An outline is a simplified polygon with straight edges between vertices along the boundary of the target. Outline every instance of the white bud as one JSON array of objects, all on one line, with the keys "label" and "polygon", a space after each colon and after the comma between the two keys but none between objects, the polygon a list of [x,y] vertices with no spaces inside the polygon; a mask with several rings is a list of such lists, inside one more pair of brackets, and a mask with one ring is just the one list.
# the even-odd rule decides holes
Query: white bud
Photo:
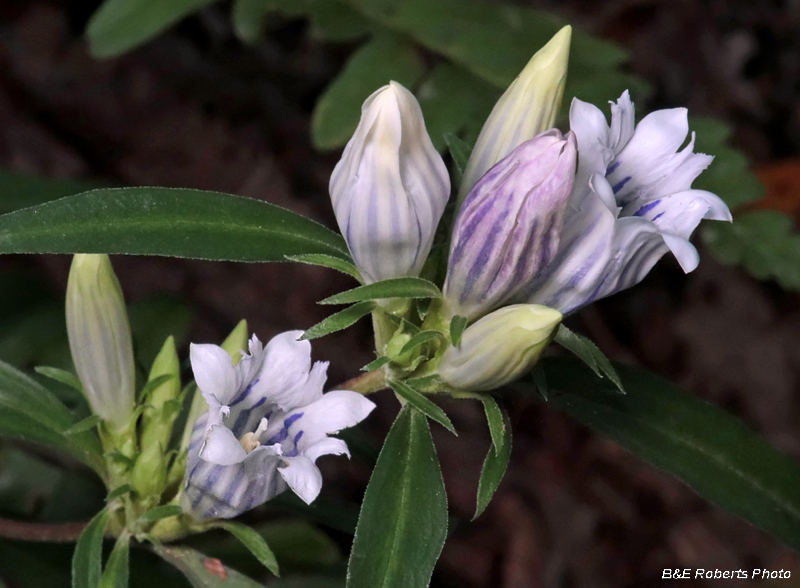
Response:
[{"label": "white bud", "polygon": [[371,95],[364,103],[360,122],[331,176],[330,193],[337,221],[355,262],[366,282],[371,283],[385,279],[418,275],[429,253],[435,232],[450,194],[449,176],[443,161],[428,136],[419,104],[412,93],[396,82],[392,82]]},{"label": "white bud", "polygon": [[535,54],[497,102],[482,129],[464,172],[459,192],[459,205],[479,179],[493,166],[520,144],[553,127],[560,107],[566,79],[572,28],[566,25],[543,47]]},{"label": "white bud", "polygon": [[133,412],[135,393],[134,363],[131,334],[124,299],[120,285],[114,273],[108,255],[76,254],[73,259],[68,281],[66,303],[66,317],[70,348],[74,364],[85,393],[93,412],[118,429],[126,426]]},{"label": "white bud", "polygon": [[443,356],[439,369],[440,376],[450,385],[460,389],[472,391],[485,391],[495,389],[520,377],[532,369],[544,349],[548,345],[561,321],[562,315],[559,311],[545,306],[529,304],[520,304],[505,307],[493,312],[479,320],[465,330],[458,347],[449,347]]}]

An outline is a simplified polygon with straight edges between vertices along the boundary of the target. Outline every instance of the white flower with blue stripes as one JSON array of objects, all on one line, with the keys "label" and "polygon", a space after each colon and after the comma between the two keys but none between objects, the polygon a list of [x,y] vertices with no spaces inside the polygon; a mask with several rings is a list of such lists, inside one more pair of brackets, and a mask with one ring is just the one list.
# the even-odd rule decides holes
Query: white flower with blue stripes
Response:
[{"label": "white flower with blue stripes", "polygon": [[276,336],[264,347],[255,335],[249,342],[249,351],[235,367],[228,354],[219,346],[207,344],[192,344],[190,355],[196,382],[210,409],[196,421],[190,443],[183,498],[183,509],[198,519],[230,518],[261,504],[289,488],[308,504],[321,492],[322,476],[314,461],[324,454],[349,454],[346,442],[327,435],[360,423],[376,406],[361,394],[345,389],[322,393],[326,378],[327,362],[311,363],[311,347],[309,341],[297,341],[303,331],[288,331]]},{"label": "white flower with blue stripes", "polygon": [[694,133],[686,146],[681,149],[689,132],[687,110],[683,108],[660,110],[647,115],[636,126],[633,105],[626,90],[612,108],[612,117],[610,126],[599,108],[574,98],[570,111],[570,125],[578,144],[578,170],[565,215],[557,252],[554,258],[523,290],[517,301],[547,305],[566,314],[586,304],[632,286],[642,280],[665,252],[671,251],[687,274],[696,268],[700,257],[688,238],[702,219],[731,221],[732,217],[726,204],[716,194],[691,188],[691,184],[711,162],[714,157],[694,152]]}]

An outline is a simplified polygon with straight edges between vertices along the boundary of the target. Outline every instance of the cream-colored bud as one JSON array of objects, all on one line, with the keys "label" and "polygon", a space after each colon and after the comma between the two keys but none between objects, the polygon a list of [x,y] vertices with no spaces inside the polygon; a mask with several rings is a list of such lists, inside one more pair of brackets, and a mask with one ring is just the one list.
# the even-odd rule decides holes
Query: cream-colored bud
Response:
[{"label": "cream-colored bud", "polygon": [[92,410],[115,429],[122,429],[127,425],[133,412],[135,397],[134,361],[130,328],[122,291],[107,255],[79,254],[74,256],[68,280],[66,303],[66,317],[70,348],[74,365]]},{"label": "cream-colored bud", "polygon": [[543,47],[535,54],[497,102],[482,129],[463,175],[459,193],[458,206],[462,202],[472,188],[487,171],[520,144],[553,127],[561,104],[566,79],[572,30],[570,26],[565,26]]},{"label": "cream-colored bud", "polygon": [[459,347],[449,347],[443,356],[439,369],[440,376],[453,387],[471,391],[485,391],[497,388],[522,376],[534,366],[543,350],[551,341],[562,319],[562,315],[559,311],[542,305],[520,304],[505,307],[493,312],[479,320],[464,330]]}]

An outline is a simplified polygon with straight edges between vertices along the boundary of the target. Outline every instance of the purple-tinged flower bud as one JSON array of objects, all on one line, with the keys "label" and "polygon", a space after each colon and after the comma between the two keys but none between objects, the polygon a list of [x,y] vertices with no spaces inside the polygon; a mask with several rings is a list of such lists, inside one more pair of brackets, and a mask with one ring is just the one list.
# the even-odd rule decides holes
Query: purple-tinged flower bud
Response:
[{"label": "purple-tinged flower bud", "polygon": [[565,207],[574,182],[576,159],[576,141],[572,132],[564,136],[554,129],[521,144],[485,174],[466,198],[455,223],[444,290],[448,314],[465,316],[472,321],[506,302],[535,276],[538,271],[548,264],[557,251]]}]

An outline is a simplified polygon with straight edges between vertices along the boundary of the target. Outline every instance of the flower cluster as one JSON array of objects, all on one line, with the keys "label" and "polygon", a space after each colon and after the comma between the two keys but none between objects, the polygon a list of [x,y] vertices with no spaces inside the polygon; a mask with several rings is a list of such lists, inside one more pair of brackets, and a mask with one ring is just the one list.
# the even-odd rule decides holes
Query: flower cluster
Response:
[{"label": "flower cluster", "polygon": [[264,347],[255,335],[249,342],[249,353],[242,352],[241,360],[235,366],[229,354],[219,346],[208,344],[192,344],[190,353],[192,366],[197,384],[210,409],[195,422],[190,443],[183,498],[184,509],[198,519],[230,518],[261,504],[289,488],[308,504],[320,493],[322,482],[321,474],[315,463],[317,458],[326,454],[349,454],[346,442],[328,435],[360,423],[376,406],[361,394],[346,390],[337,390],[323,394],[327,368],[327,362],[311,363],[309,341],[298,341],[303,331],[289,331],[276,336]]},{"label": "flower cluster", "polygon": [[[450,385],[469,390],[487,390],[508,382],[531,368],[557,328],[563,315],[640,282],[667,250],[673,253],[686,273],[697,267],[698,255],[688,238],[702,219],[732,220],[727,206],[715,194],[691,188],[692,181],[710,164],[712,156],[694,153],[694,134],[683,148],[689,131],[686,108],[656,111],[635,124],[633,105],[626,91],[613,106],[610,125],[599,109],[575,98],[570,109],[570,131],[564,134],[552,128],[563,93],[571,32],[567,26],[536,54],[495,106],[474,147],[460,187],[443,290],[443,319],[460,316],[469,321],[462,343],[444,352],[438,372]],[[432,147],[415,97],[394,81],[372,95],[364,104],[361,121],[331,179],[331,193],[337,218],[353,257],[366,282],[420,274],[449,196],[443,163]]]}]

